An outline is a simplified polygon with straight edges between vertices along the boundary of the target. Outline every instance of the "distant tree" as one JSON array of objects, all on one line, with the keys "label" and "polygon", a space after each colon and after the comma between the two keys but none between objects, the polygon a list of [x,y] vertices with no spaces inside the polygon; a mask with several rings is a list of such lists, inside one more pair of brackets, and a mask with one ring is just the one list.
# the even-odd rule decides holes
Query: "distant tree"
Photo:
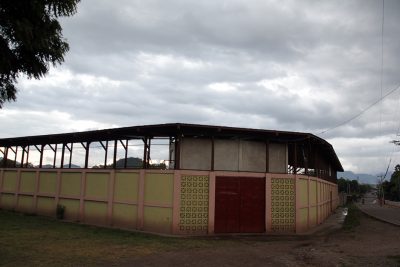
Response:
[{"label": "distant tree", "polygon": [[[3,158],[0,158],[0,168],[4,167],[9,168],[20,167],[21,165],[21,163],[17,161],[17,162],[13,160],[9,159],[7,159],[6,158],[5,163]],[[24,167],[33,168],[34,168],[33,164],[31,163],[26,164],[28,165],[24,164]]]},{"label": "distant tree", "polygon": [[44,76],[48,72],[50,64],[54,65],[63,63],[65,54],[69,49],[68,44],[63,37],[62,30],[57,18],[63,16],[72,16],[76,11],[76,5],[81,0],[0,0],[0,107],[1,109],[5,101],[15,101],[17,89],[15,88],[16,80],[20,74],[24,74],[28,77],[38,79]]},{"label": "distant tree", "polygon": [[[143,160],[139,158],[135,157],[129,157],[127,158],[126,167],[129,168],[142,168],[143,166]],[[165,163],[152,163],[154,164],[149,164],[149,168],[152,169],[166,169],[167,167]],[[116,167],[117,169],[124,168],[125,166],[125,159],[123,158],[116,160]],[[91,168],[104,168],[104,165],[96,165]],[[114,163],[107,165],[106,168],[114,168]]]},{"label": "distant tree", "polygon": [[389,181],[386,180],[381,183],[385,199],[395,201],[400,201],[400,164],[396,165],[393,173]]},{"label": "distant tree", "polygon": [[393,174],[391,175],[390,184],[390,190],[389,192],[391,200],[400,201],[400,166],[398,163],[395,167]]},{"label": "distant tree", "polygon": [[347,192],[347,183],[348,185],[347,181],[349,180],[347,180],[342,177],[337,180],[338,187],[338,191],[341,192]]},{"label": "distant tree", "polygon": [[349,184],[350,184],[350,191],[353,192],[359,192],[359,184],[357,180],[351,180]]},{"label": "distant tree", "polygon": [[167,168],[165,163],[161,162],[163,163],[160,163],[150,164],[149,168],[154,169],[165,169]]},{"label": "distant tree", "polygon": [[362,196],[363,195],[372,190],[372,186],[368,184],[360,184],[359,187],[359,192]]},{"label": "distant tree", "polygon": [[350,180],[342,177],[337,180],[338,187],[338,191],[361,196],[368,192],[372,189],[372,186],[368,184],[358,184],[360,183],[356,180]]}]

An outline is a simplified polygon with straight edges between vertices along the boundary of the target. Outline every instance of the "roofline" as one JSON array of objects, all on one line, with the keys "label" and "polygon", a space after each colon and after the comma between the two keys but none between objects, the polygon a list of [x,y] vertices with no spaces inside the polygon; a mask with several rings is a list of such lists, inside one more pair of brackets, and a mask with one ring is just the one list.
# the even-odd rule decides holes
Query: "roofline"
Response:
[{"label": "roofline", "polygon": [[[293,142],[310,139],[315,141],[320,144],[325,146],[330,150],[330,154],[335,162],[339,172],[344,170],[331,144],[325,140],[311,133],[271,130],[223,126],[180,123],[167,123],[165,124],[158,124],[134,126],[96,130],[55,134],[19,137],[5,138],[0,139],[0,147],[40,145],[52,144],[69,143],[90,142],[103,141],[119,139],[138,139],[144,137],[173,137],[182,134],[191,136],[225,136],[232,136],[243,137],[247,135],[254,134],[254,138],[262,139],[264,137],[278,142],[280,141]],[[199,129],[203,129],[203,132],[199,132]]]}]

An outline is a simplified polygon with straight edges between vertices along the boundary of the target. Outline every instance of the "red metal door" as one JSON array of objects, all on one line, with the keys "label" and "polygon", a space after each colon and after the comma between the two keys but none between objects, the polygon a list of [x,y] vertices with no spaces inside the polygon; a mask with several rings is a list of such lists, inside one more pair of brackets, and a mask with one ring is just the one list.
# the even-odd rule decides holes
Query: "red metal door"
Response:
[{"label": "red metal door", "polygon": [[248,233],[265,232],[265,179],[261,178],[243,177],[216,177],[216,184],[215,217],[214,231],[217,233]]},{"label": "red metal door", "polygon": [[239,222],[240,210],[238,207],[240,207],[240,179],[237,177],[218,177],[216,180],[216,191],[214,229],[215,233],[232,233],[240,231],[240,226]]},{"label": "red metal door", "polygon": [[248,233],[252,233],[265,232],[265,179],[261,178],[256,178],[244,177],[240,179],[240,193],[241,197],[240,218],[240,232]]}]

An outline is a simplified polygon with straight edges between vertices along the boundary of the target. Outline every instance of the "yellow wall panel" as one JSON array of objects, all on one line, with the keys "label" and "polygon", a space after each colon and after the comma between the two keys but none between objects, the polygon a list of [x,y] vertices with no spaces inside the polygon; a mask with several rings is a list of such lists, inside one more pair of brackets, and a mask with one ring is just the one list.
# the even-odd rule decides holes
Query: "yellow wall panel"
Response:
[{"label": "yellow wall panel", "polygon": [[329,196],[328,187],[325,183],[324,186],[324,199],[325,201],[329,199]]},{"label": "yellow wall panel", "polygon": [[172,205],[173,197],[173,174],[160,174],[150,173],[146,174],[145,181],[145,202],[151,202],[167,204]]},{"label": "yellow wall panel", "polygon": [[31,193],[35,192],[36,190],[36,173],[34,172],[21,172],[20,191],[20,192]]},{"label": "yellow wall panel", "polygon": [[120,204],[115,203],[114,205],[113,203],[113,225],[116,226],[127,228],[136,228],[137,224],[137,214],[138,210],[136,205]]},{"label": "yellow wall panel", "polygon": [[299,185],[299,193],[298,191],[300,198],[300,206],[307,206],[308,204],[308,180],[303,179],[299,179],[298,181]]},{"label": "yellow wall panel", "polygon": [[0,200],[1,208],[11,210],[15,208],[15,196],[14,194],[10,194],[2,193],[0,197],[1,197],[1,202]]},{"label": "yellow wall panel", "polygon": [[59,205],[61,205],[65,206],[64,217],[64,219],[72,221],[79,221],[80,219],[79,213],[80,207],[80,202],[79,200],[65,199],[60,199],[59,201]]},{"label": "yellow wall panel", "polygon": [[61,174],[61,195],[76,196],[80,196],[81,184],[81,173],[70,173],[66,172]]},{"label": "yellow wall panel", "polygon": [[139,174],[137,173],[116,173],[115,181],[114,198],[115,201],[136,201],[138,200]]},{"label": "yellow wall panel", "polygon": [[308,227],[308,208],[304,208],[299,210],[299,222],[298,220],[297,224],[300,230],[306,230]]},{"label": "yellow wall panel", "polygon": [[321,182],[317,181],[318,198],[318,202],[321,202],[322,200],[322,195]]},{"label": "yellow wall panel", "polygon": [[50,197],[38,197],[37,200],[37,213],[42,215],[55,216],[56,214],[56,209],[55,202],[54,198]]},{"label": "yellow wall panel", "polygon": [[150,207],[144,207],[144,230],[152,232],[171,233],[172,231],[172,208]]},{"label": "yellow wall panel", "polygon": [[310,188],[309,197],[310,205],[316,205],[317,201],[317,182],[312,180],[310,180]]},{"label": "yellow wall panel", "polygon": [[88,197],[107,199],[108,193],[108,189],[109,173],[87,173],[86,178],[86,191],[85,196]]},{"label": "yellow wall panel", "polygon": [[309,209],[309,213],[310,227],[315,226],[317,223],[317,207],[312,207]]},{"label": "yellow wall panel", "polygon": [[20,195],[19,197],[18,195],[18,205],[17,210],[20,211],[24,212],[33,213],[34,212],[33,207],[33,197],[31,196],[24,196]]},{"label": "yellow wall panel", "polygon": [[6,171],[4,172],[3,185],[3,191],[10,191],[14,192],[16,191],[17,183],[17,171]]},{"label": "yellow wall panel", "polygon": [[51,194],[55,194],[56,192],[57,177],[57,173],[55,172],[42,172],[40,173],[39,192],[42,193]]},{"label": "yellow wall panel", "polygon": [[106,225],[107,223],[107,203],[101,202],[89,201],[85,201],[84,206],[84,214],[85,222],[87,222],[93,224],[97,224]]}]

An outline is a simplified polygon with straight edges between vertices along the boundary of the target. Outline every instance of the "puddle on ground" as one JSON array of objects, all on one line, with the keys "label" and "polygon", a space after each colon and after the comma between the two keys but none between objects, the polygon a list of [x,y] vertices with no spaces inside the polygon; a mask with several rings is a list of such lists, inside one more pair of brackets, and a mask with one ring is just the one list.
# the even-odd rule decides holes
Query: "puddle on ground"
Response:
[{"label": "puddle on ground", "polygon": [[347,216],[348,212],[348,208],[343,208],[342,213],[344,216]]}]

